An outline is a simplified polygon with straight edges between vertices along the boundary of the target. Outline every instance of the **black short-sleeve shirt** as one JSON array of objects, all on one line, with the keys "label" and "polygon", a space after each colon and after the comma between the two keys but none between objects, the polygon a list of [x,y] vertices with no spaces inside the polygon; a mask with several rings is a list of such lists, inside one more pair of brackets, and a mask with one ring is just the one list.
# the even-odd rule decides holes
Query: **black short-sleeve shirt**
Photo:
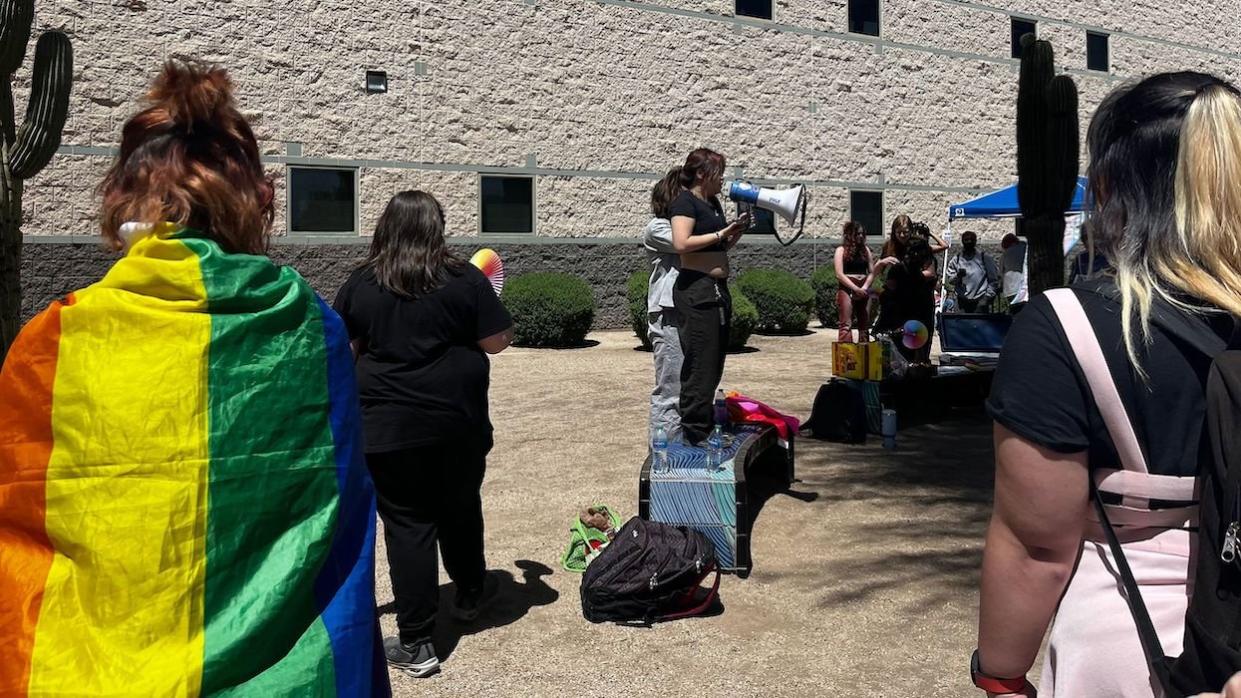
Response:
[{"label": "black short-sleeve shirt", "polygon": [[[1074,287],[1102,347],[1112,376],[1152,473],[1188,477],[1198,473],[1199,451],[1205,437],[1205,382],[1213,352],[1222,349],[1233,325],[1227,316],[1190,314],[1163,304],[1157,306],[1149,345],[1139,348],[1139,361],[1149,377],[1145,382],[1130,363],[1123,341],[1120,300],[1111,281],[1081,283]],[[993,419],[1025,439],[1051,450],[1067,453],[1088,451],[1091,468],[1120,468],[1116,450],[1091,395],[1088,385],[1049,300],[1039,295],[1016,318],[1004,344],[987,407]]]},{"label": "black short-sleeve shirt", "polygon": [[[690,217],[694,219],[693,235],[701,235],[712,234],[727,227],[727,221],[721,205],[716,197],[711,197],[709,201],[701,199],[687,190],[682,190],[671,203],[669,209],[670,218],[678,216]],[[715,244],[701,251],[724,251],[722,244]]]},{"label": "black short-sleeve shirt", "polygon": [[508,329],[513,321],[486,278],[476,267],[466,264],[452,270],[446,283],[437,290],[414,299],[403,298],[380,287],[371,268],[363,267],[354,271],[338,293],[333,306],[345,322],[351,340],[361,340],[356,365],[367,452],[385,452],[459,438],[490,440],[492,428],[488,411],[489,359],[477,341]]}]

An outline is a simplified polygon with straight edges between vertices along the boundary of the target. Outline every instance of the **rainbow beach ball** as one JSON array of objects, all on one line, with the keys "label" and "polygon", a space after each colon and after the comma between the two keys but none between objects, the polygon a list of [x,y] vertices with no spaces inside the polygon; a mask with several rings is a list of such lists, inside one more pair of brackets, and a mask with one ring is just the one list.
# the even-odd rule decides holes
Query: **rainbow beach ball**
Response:
[{"label": "rainbow beach ball", "polygon": [[902,342],[905,347],[909,349],[919,349],[926,345],[929,339],[929,332],[927,327],[919,321],[915,320],[909,320],[903,325]]}]

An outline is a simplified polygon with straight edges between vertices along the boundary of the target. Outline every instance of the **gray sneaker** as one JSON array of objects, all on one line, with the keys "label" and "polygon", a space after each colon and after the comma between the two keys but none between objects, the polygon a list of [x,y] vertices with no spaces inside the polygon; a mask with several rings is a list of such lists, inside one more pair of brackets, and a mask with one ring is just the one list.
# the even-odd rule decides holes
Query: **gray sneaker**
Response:
[{"label": "gray sneaker", "polygon": [[410,644],[403,644],[398,637],[389,637],[384,640],[385,655],[389,665],[406,672],[415,678],[424,678],[439,672],[440,665],[434,646],[429,639]]}]

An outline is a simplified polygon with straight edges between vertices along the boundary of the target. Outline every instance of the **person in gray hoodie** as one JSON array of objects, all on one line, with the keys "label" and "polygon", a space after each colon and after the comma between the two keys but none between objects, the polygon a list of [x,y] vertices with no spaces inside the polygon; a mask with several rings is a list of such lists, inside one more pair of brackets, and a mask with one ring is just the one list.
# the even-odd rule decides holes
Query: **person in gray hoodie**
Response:
[{"label": "person in gray hoodie", "polygon": [[679,410],[680,378],[683,356],[678,329],[682,318],[673,301],[673,291],[680,268],[680,255],[674,250],[669,205],[680,191],[679,179],[681,168],[677,166],[653,187],[651,203],[653,217],[645,228],[643,241],[651,268],[647,298],[648,336],[654,352],[655,385],[651,395],[649,432],[652,436],[658,427],[663,427],[670,442],[680,437],[681,427]]}]

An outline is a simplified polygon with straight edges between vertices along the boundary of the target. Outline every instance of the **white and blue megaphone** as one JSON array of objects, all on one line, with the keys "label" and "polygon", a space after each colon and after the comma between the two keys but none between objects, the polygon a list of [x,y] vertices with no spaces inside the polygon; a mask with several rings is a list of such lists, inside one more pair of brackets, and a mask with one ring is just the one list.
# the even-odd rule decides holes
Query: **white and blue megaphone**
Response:
[{"label": "white and blue megaphone", "polygon": [[747,181],[735,180],[728,187],[728,198],[744,207],[758,207],[781,216],[790,226],[797,223],[799,208],[801,213],[801,224],[796,234],[787,242],[776,232],[777,240],[784,245],[791,245],[803,233],[808,194],[805,187],[800,184],[784,189],[761,188]]}]

